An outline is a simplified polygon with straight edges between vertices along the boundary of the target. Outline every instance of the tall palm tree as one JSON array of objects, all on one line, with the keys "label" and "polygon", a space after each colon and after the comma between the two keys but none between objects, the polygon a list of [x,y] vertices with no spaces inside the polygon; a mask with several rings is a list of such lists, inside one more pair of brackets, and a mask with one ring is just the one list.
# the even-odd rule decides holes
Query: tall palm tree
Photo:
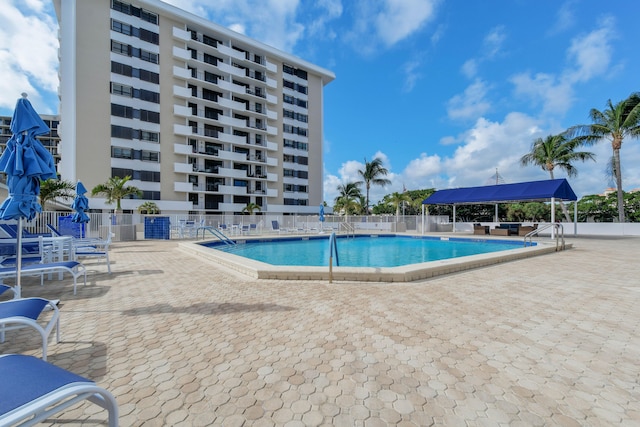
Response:
[{"label": "tall palm tree", "polygon": [[613,158],[616,183],[619,222],[625,222],[624,201],[624,194],[622,186],[622,177],[620,161],[620,149],[625,138],[638,138],[640,134],[640,92],[634,92],[626,99],[614,104],[608,99],[606,110],[601,111],[594,108],[590,110],[589,116],[594,124],[574,127],[570,129],[580,134],[577,138],[590,142],[596,142],[605,139],[610,140],[613,152]]},{"label": "tall palm tree", "polygon": [[356,182],[351,182],[339,185],[337,188],[339,195],[334,200],[334,210],[343,210],[348,215],[358,213],[360,204],[359,202],[362,197],[361,192]]},{"label": "tall palm tree", "polygon": [[46,203],[59,199],[64,199],[69,200],[75,198],[75,184],[69,181],[54,179],[49,179],[44,181],[40,180],[40,187],[39,200],[43,210],[45,210]]},{"label": "tall palm tree", "polygon": [[140,196],[142,195],[142,191],[136,187],[132,186],[127,186],[126,183],[131,180],[131,176],[125,176],[124,178],[116,177],[109,178],[105,183],[98,185],[92,189],[92,195],[96,195],[100,194],[105,196],[107,205],[116,202],[116,211],[121,211],[121,199],[131,195]]},{"label": "tall palm tree", "polygon": [[388,196],[388,202],[395,208],[396,214],[396,218],[400,216],[400,210],[404,203],[411,203],[412,201],[411,197],[405,192],[401,193],[395,192]]},{"label": "tall palm tree", "polygon": [[357,171],[363,180],[358,182],[357,184],[364,183],[366,191],[365,206],[365,213],[369,214],[369,205],[370,199],[369,197],[371,184],[383,186],[391,184],[391,181],[381,177],[388,175],[388,170],[383,167],[381,158],[375,158],[370,162],[368,162],[365,157],[365,164],[364,169]]},{"label": "tall palm tree", "polygon": [[[595,160],[593,153],[585,151],[575,151],[582,145],[583,141],[576,139],[568,140],[564,134],[559,135],[550,135],[545,138],[538,138],[533,141],[530,152],[522,156],[520,161],[522,166],[526,166],[531,164],[539,166],[550,174],[550,179],[554,179],[554,169],[557,168],[565,171],[569,177],[577,175],[577,170],[571,163],[577,161]],[[571,221],[568,211],[564,203],[560,203],[567,222]]]}]

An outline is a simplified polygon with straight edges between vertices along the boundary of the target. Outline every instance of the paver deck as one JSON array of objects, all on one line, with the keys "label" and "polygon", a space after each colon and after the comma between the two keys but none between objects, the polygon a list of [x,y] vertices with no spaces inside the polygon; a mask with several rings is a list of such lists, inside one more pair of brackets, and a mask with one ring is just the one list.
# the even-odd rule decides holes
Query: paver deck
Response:
[{"label": "paver deck", "polygon": [[[42,289],[37,278],[23,278],[23,295],[61,299],[61,343],[50,343],[48,361],[91,379],[113,392],[120,406],[121,426],[308,426],[549,425],[572,426],[640,425],[640,263],[640,239],[573,238],[571,250],[410,283],[384,283],[256,280],[181,252],[174,241],[115,242],[111,255],[113,274],[107,275],[104,264],[88,262],[88,284],[73,295],[71,281],[47,281]],[[48,421],[72,426],[105,424],[106,414],[93,404],[81,404]],[[40,355],[40,340],[34,335],[12,331],[0,352]]]}]

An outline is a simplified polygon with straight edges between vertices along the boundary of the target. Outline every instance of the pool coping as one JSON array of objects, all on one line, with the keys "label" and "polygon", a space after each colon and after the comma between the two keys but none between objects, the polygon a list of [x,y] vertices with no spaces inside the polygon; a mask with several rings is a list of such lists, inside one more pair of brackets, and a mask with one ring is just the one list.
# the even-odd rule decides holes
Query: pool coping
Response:
[{"label": "pool coping", "polygon": [[[331,273],[328,266],[315,267],[301,266],[283,266],[273,265],[253,260],[230,253],[213,250],[201,244],[216,241],[213,239],[196,242],[181,242],[178,248],[187,253],[229,268],[256,279],[357,281],[372,282],[409,282],[443,275],[556,252],[556,241],[535,241],[536,245],[510,250],[414,264],[396,267],[332,267]],[[231,239],[239,242],[264,239],[273,240],[310,237],[303,235],[265,236],[246,237]],[[461,239],[475,241],[500,240],[514,243],[513,239],[478,238],[463,236],[431,235],[428,236],[445,239]],[[394,233],[398,236],[419,237],[425,236]],[[366,236],[378,236],[371,233],[360,233]],[[569,249],[572,245],[566,243],[565,248]]]}]

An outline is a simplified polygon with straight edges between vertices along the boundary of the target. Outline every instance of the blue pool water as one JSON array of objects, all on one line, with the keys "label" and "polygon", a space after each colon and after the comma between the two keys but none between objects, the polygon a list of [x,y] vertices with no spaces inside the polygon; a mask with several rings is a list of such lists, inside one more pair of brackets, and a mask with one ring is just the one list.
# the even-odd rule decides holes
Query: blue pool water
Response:
[{"label": "blue pool water", "polygon": [[[444,240],[434,237],[413,237],[388,235],[389,236],[374,236],[338,237],[337,242],[339,265],[353,267],[392,267],[513,249],[524,247],[522,241],[502,241],[456,238]],[[207,244],[206,246],[255,260],[274,265],[303,266],[328,266],[330,253],[328,236],[322,237],[318,236],[304,239],[299,238],[249,241],[232,246],[225,245],[218,242]],[[335,255],[333,255],[333,266],[337,265]]]}]

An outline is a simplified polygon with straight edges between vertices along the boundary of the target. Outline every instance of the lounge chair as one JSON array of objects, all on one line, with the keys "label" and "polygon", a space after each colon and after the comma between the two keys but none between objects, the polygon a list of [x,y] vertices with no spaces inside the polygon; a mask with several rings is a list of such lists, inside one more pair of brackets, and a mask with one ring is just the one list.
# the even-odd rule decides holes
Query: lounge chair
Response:
[{"label": "lounge chair", "polygon": [[5,426],[13,425],[32,426],[44,420],[74,404],[86,399],[108,410],[109,427],[118,427],[118,406],[112,394],[92,381],[32,356],[10,354],[0,356],[0,397],[0,425]]},{"label": "lounge chair", "polygon": [[0,283],[0,295],[2,295],[6,292],[10,290],[11,290],[14,297],[15,297],[15,293],[13,288],[10,286]]},{"label": "lounge chair", "polygon": [[[0,302],[0,342],[5,342],[5,331],[20,329],[27,327],[33,328],[41,335],[42,341],[42,359],[46,361],[47,356],[48,338],[53,329],[56,328],[56,342],[60,341],[59,322],[59,310],[54,302],[40,298],[19,298]],[[48,308],[53,311],[53,315],[44,328],[36,319]]]},{"label": "lounge chair", "polygon": [[290,230],[285,228],[281,228],[278,221],[277,220],[273,220],[271,221],[272,225],[272,230],[275,232],[281,233],[282,232],[290,232]]},{"label": "lounge chair", "polygon": [[93,240],[89,242],[84,242],[81,240],[77,240],[73,242],[74,247],[73,250],[74,259],[94,257],[92,258],[104,258],[108,269],[108,274],[111,274],[109,254],[109,247],[111,243],[111,233],[107,239],[108,240]]},{"label": "lounge chair", "polygon": [[[44,285],[44,274],[53,273],[57,272],[62,273],[66,272],[72,275],[73,279],[73,293],[76,294],[77,278],[84,275],[84,284],[86,287],[86,268],[80,262],[74,261],[60,261],[62,262],[38,263],[23,265],[21,269],[21,276],[41,276],[41,285]],[[16,267],[0,267],[0,281],[9,278],[16,278]]]}]

